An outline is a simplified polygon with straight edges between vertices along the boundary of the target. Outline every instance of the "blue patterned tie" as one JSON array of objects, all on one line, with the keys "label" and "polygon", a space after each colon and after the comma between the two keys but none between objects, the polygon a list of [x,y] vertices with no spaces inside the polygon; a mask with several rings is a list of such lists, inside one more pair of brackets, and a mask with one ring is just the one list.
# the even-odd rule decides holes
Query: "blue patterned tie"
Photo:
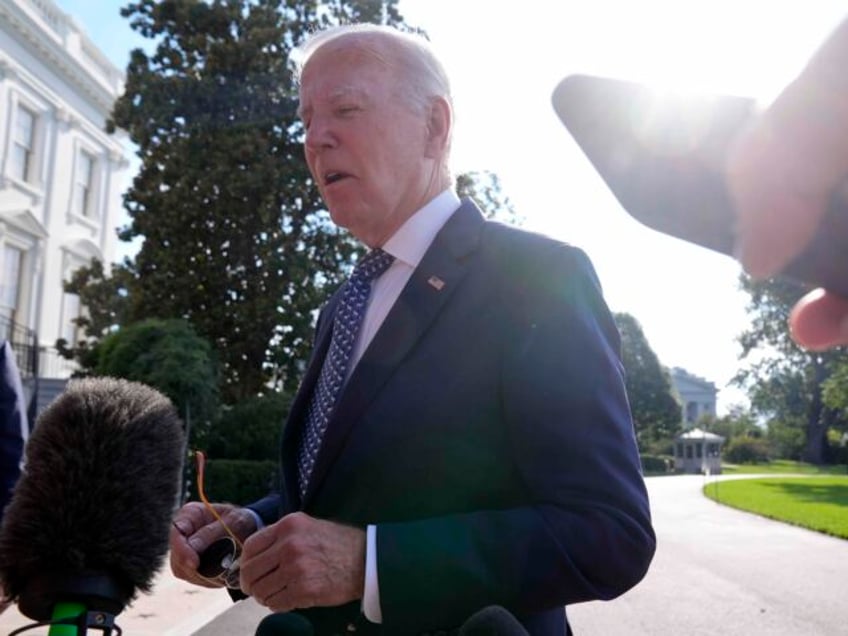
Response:
[{"label": "blue patterned tie", "polygon": [[331,342],[318,380],[316,384],[308,407],[298,456],[299,484],[301,497],[305,496],[308,483],[327,425],[347,376],[348,365],[366,308],[372,281],[380,276],[393,263],[394,257],[378,248],[365,255],[355,268],[345,287],[335,312]]}]

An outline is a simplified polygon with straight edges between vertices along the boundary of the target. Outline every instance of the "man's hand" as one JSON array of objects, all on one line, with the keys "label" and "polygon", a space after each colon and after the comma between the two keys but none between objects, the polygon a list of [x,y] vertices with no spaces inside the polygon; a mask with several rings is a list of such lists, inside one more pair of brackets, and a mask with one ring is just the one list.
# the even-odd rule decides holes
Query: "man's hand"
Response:
[{"label": "man's hand", "polygon": [[362,598],[364,586],[366,532],[362,529],[313,518],[303,513],[293,513],[251,536],[245,544],[241,560],[241,589],[252,596],[261,604],[277,612],[282,612],[316,606],[334,606]]},{"label": "man's hand", "polygon": [[[844,70],[848,57],[848,20],[845,20],[822,46],[795,81],[788,85],[775,101],[736,142],[730,153],[727,166],[728,185],[737,210],[737,254],[746,271],[756,278],[767,278],[778,273],[810,244],[834,194],[848,200],[844,185],[848,170],[848,78]],[[813,349],[822,349],[848,343],[848,300],[818,289],[795,305],[790,320],[791,335],[800,345]]]},{"label": "man's hand", "polygon": [[848,177],[848,78],[844,71],[848,58],[848,20],[845,20],[819,49],[796,79],[787,86],[775,100],[736,141],[728,159],[727,174],[730,192],[738,212],[737,250],[741,261],[748,273],[757,278],[769,277],[777,273],[808,245],[828,207],[830,199]]},{"label": "man's hand", "polygon": [[[197,573],[201,554],[216,540],[228,535],[221,524],[201,502],[189,502],[178,511],[174,519],[169,538],[171,570],[176,577],[204,587],[222,587],[223,583],[212,582]],[[251,514],[245,510],[229,504],[213,504],[214,508],[232,531],[243,541],[256,530],[255,520]]]}]

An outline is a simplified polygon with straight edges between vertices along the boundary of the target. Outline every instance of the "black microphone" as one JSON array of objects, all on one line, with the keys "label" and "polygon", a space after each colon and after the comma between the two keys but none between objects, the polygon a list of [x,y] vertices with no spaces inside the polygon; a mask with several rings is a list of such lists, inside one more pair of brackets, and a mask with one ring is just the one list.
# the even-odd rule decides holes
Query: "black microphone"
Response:
[{"label": "black microphone", "polygon": [[42,623],[62,619],[79,627],[79,632],[68,632],[69,627],[52,628],[50,634],[86,633],[86,625],[110,633],[114,619],[140,590],[148,593],[167,553],[169,531],[179,492],[184,439],[182,424],[170,400],[147,385],[109,378],[72,380],[65,391],[40,416],[26,446],[24,469],[0,527],[0,580],[9,599],[16,600],[22,614]]},{"label": "black microphone", "polygon": [[459,629],[458,636],[530,636],[527,631],[511,613],[502,607],[493,605],[486,607],[472,615]]},{"label": "black microphone", "polygon": [[295,612],[271,614],[262,619],[255,632],[255,636],[314,636],[314,629],[310,621],[303,616]]}]

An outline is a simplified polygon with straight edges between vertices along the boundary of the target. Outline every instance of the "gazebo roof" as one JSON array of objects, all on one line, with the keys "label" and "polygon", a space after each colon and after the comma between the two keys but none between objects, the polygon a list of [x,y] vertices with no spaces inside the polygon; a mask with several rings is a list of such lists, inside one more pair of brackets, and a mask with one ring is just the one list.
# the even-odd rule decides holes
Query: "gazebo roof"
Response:
[{"label": "gazebo roof", "polygon": [[699,428],[695,428],[676,436],[675,441],[702,441],[723,442],[725,438],[719,435],[705,431]]}]

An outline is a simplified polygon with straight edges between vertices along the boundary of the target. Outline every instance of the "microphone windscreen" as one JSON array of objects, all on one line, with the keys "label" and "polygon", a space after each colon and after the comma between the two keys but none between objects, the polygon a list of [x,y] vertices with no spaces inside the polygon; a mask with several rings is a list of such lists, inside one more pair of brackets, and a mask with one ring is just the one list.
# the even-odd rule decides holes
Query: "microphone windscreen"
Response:
[{"label": "microphone windscreen", "polygon": [[97,583],[104,575],[117,590],[118,612],[135,597],[137,590],[148,592],[167,552],[169,530],[179,491],[184,443],[183,425],[169,399],[146,385],[109,378],[71,380],[66,389],[40,416],[27,444],[25,466],[0,528],[0,579],[8,597],[19,601],[20,612],[37,620],[48,620],[53,603],[70,600],[52,596],[65,594],[69,587],[85,588],[90,577]]},{"label": "microphone windscreen", "polygon": [[514,616],[504,608],[499,606],[488,606],[472,615],[459,629],[458,636],[529,636],[528,632]]},{"label": "microphone windscreen", "polygon": [[310,621],[300,614],[293,612],[286,613],[277,613],[266,616],[259,624],[255,632],[255,636],[314,636],[314,629]]}]

